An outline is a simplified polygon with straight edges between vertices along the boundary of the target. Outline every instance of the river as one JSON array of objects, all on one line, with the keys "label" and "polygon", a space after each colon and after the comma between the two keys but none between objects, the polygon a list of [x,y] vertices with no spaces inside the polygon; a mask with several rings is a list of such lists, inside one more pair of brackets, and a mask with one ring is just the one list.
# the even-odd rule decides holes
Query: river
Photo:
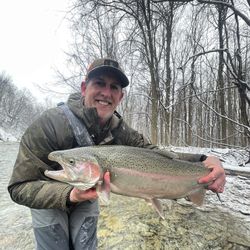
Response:
[{"label": "river", "polygon": [[[178,249],[191,250],[222,249],[243,250],[250,249],[250,179],[245,177],[237,176],[227,176],[227,181],[224,193],[221,196],[222,204],[211,191],[207,193],[205,204],[201,207],[195,207],[189,202],[183,199],[176,201],[164,200],[164,208],[165,220],[160,219],[158,216],[146,202],[140,199],[111,195],[111,201],[109,207],[102,207],[98,226],[99,250],[120,250],[130,249],[133,250],[141,249],[150,250],[171,250]],[[28,208],[15,204],[10,199],[6,188],[9,180],[18,150],[18,143],[8,142],[0,142],[0,161],[1,165],[0,172],[1,176],[0,195],[0,217],[1,221],[0,230],[0,249],[9,250],[30,250],[34,249],[34,239],[32,230],[30,213]]]}]

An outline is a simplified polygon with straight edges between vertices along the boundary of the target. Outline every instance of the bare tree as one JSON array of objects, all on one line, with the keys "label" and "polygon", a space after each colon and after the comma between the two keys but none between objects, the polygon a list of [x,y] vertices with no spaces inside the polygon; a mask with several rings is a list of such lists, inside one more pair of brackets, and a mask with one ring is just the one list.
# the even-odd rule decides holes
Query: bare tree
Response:
[{"label": "bare tree", "polygon": [[6,73],[2,73],[0,76],[0,89],[1,87],[0,96],[0,126],[8,132],[12,133],[19,138],[24,131],[44,109],[42,105],[37,103],[35,99],[32,95],[27,89],[21,89],[20,91],[12,81],[11,77],[6,75]]},{"label": "bare tree", "polygon": [[3,73],[0,73],[0,105],[2,101],[4,96],[8,92],[7,90],[12,84],[12,80],[5,72],[1,72]]},{"label": "bare tree", "polygon": [[[238,6],[236,7],[233,0],[229,1],[225,0],[221,1],[212,1],[198,0],[198,2],[207,6],[215,6],[218,12],[218,34],[219,46],[217,51],[219,55],[217,78],[218,88],[218,108],[220,115],[216,118],[222,122],[218,123],[219,133],[218,135],[221,139],[221,143],[228,138],[227,129],[227,124],[231,122],[228,118],[228,114],[226,111],[225,87],[224,73],[224,66],[226,66],[227,72],[227,79],[233,83],[234,83],[238,90],[239,96],[239,103],[240,117],[236,117],[243,126],[245,135],[247,139],[244,143],[249,143],[249,114],[250,100],[249,96],[250,86],[246,79],[246,71],[243,70],[243,65],[241,41],[242,39],[241,32],[242,25],[237,18],[241,18],[249,27],[249,19],[242,9],[243,4],[248,5],[249,8],[249,2],[243,1],[239,2],[237,1]],[[225,37],[222,32],[226,33],[228,28],[226,24],[226,19],[232,19],[233,15],[235,18],[234,22],[235,26],[235,40],[234,47],[230,48],[230,43],[227,43],[228,47],[225,47]],[[184,2],[182,1],[154,1],[155,3],[172,2]],[[185,1],[189,3],[194,1]],[[190,60],[195,59],[192,56]],[[199,54],[203,55],[204,51]],[[231,10],[231,13],[227,10]]]}]

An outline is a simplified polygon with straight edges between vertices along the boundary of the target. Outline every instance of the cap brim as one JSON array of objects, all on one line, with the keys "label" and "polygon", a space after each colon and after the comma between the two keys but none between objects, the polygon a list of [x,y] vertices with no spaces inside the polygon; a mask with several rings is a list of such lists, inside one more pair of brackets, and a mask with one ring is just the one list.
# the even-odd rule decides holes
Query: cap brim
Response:
[{"label": "cap brim", "polygon": [[110,72],[112,73],[119,79],[121,87],[123,88],[128,86],[129,85],[129,81],[125,74],[121,71],[118,69],[114,67],[105,65],[106,66],[103,66],[97,67],[92,70],[88,72],[87,78],[89,79],[97,76],[100,75]]}]

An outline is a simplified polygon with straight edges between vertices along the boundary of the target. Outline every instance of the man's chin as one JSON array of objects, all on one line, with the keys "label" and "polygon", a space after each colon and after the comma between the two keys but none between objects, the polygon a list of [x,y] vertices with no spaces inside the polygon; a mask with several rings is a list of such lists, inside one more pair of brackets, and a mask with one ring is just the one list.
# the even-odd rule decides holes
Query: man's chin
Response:
[{"label": "man's chin", "polygon": [[98,115],[100,119],[100,123],[103,124],[104,124],[112,117],[113,113],[114,112],[112,112],[108,113],[102,114],[104,113],[98,113]]}]

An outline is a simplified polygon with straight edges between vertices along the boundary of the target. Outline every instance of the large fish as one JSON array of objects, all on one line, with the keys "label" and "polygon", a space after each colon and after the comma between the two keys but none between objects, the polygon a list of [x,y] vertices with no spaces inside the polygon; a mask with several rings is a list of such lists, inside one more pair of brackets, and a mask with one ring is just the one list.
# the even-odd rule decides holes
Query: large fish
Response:
[{"label": "large fish", "polygon": [[[201,162],[196,163],[178,160],[176,155],[160,150],[154,150],[142,148],[125,146],[91,146],[51,152],[48,157],[52,161],[56,161],[62,166],[63,170],[53,171],[45,171],[45,175],[51,178],[59,181],[68,183],[80,189],[85,190],[100,184],[106,171],[110,171],[110,191],[114,193],[127,196],[143,198],[151,202],[153,206],[163,219],[163,214],[161,204],[158,199],[176,199],[186,197],[194,203],[198,205],[202,204],[206,190],[204,185],[198,183],[199,178],[207,175],[211,171],[207,168],[205,168]],[[104,192],[109,192],[109,190],[104,190]]]}]

